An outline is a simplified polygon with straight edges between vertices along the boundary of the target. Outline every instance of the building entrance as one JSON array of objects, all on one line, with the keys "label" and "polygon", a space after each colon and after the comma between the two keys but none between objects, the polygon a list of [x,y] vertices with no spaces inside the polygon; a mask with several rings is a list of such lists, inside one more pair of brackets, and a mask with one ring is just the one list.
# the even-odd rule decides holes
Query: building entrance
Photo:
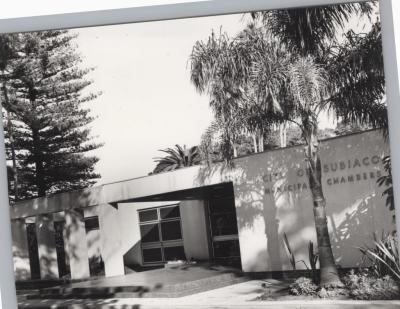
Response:
[{"label": "building entrance", "polygon": [[238,236],[237,219],[235,205],[233,196],[225,196],[223,197],[218,197],[214,198],[209,201],[209,217],[211,237],[213,258],[220,264],[241,267],[239,240]]}]

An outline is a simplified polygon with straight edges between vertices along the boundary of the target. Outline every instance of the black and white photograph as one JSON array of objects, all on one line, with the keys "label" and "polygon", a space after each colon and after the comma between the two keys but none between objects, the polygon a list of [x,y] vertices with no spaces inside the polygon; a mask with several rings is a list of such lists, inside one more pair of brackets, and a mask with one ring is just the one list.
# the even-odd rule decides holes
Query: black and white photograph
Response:
[{"label": "black and white photograph", "polygon": [[162,308],[174,306],[231,308],[238,304],[247,304],[243,308],[292,301],[400,301],[400,261],[396,231],[385,78],[379,1],[368,1],[326,6],[246,12],[234,14],[79,28],[0,34],[0,94],[5,142],[15,283],[20,308]]}]

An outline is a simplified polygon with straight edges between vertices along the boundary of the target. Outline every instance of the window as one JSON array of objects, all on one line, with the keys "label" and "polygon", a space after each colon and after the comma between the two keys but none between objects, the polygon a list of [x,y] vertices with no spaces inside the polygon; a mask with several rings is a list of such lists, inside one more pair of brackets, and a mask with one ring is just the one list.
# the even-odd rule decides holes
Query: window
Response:
[{"label": "window", "polygon": [[179,218],[180,218],[180,211],[179,206],[174,206],[172,207],[165,207],[160,209],[160,215],[161,219]]},{"label": "window", "polygon": [[139,214],[139,218],[140,222],[144,222],[153,221],[158,219],[157,209],[150,209],[152,210],[148,210],[140,211]]},{"label": "window", "polygon": [[88,217],[84,218],[85,226],[86,233],[93,230],[98,230],[99,228],[99,221],[97,216],[92,216],[94,217]]},{"label": "window", "polygon": [[184,260],[185,258],[184,247],[182,246],[173,246],[171,247],[166,247],[164,248],[164,252],[165,260],[169,261],[178,260]]},{"label": "window", "polygon": [[180,220],[174,220],[176,221],[161,222],[162,239],[165,241],[172,240],[177,240],[182,239],[181,228],[181,224]]},{"label": "window", "polygon": [[143,249],[143,258],[147,263],[156,262],[161,262],[163,261],[162,256],[162,252],[161,248],[152,248],[148,249]]},{"label": "window", "polygon": [[142,243],[155,242],[159,241],[159,225],[157,224],[146,224],[140,226],[141,238]]},{"label": "window", "polygon": [[169,205],[163,207],[141,210],[138,211],[141,237],[141,242],[143,262],[145,264],[157,264],[169,261],[185,259],[184,247],[183,247],[181,223],[180,212],[179,205]]}]

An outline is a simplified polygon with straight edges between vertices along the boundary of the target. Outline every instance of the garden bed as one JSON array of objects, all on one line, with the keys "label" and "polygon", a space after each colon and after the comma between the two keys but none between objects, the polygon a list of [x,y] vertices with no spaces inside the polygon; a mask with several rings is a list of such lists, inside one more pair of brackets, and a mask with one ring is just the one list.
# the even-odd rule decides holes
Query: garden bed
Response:
[{"label": "garden bed", "polygon": [[314,300],[319,299],[342,300],[400,300],[400,282],[395,280],[389,276],[379,277],[368,271],[352,271],[342,276],[343,287],[331,288],[328,289],[319,287],[309,278],[305,277],[301,277],[292,282],[292,283],[278,289],[263,284],[261,288],[265,290],[256,300],[274,301],[293,300]]}]

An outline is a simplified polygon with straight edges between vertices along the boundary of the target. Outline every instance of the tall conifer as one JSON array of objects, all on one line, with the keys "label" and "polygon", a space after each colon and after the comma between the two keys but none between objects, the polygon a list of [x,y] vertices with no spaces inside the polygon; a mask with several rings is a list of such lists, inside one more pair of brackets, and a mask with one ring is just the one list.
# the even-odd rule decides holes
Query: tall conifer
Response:
[{"label": "tall conifer", "polygon": [[93,141],[88,125],[95,119],[90,115],[90,109],[86,107],[86,103],[96,98],[98,94],[88,93],[84,89],[93,83],[86,78],[91,69],[81,68],[81,58],[74,43],[75,36],[67,31],[45,31],[41,32],[7,35],[13,52],[7,59],[7,64],[1,73],[3,107],[6,119],[4,125],[8,159],[13,162],[14,169],[8,169],[18,172],[18,183],[15,183],[15,177],[8,177],[14,183],[10,187],[13,199],[23,199],[42,196],[53,193],[78,189],[92,185],[101,176],[93,171],[98,158],[88,153],[102,145]]}]

